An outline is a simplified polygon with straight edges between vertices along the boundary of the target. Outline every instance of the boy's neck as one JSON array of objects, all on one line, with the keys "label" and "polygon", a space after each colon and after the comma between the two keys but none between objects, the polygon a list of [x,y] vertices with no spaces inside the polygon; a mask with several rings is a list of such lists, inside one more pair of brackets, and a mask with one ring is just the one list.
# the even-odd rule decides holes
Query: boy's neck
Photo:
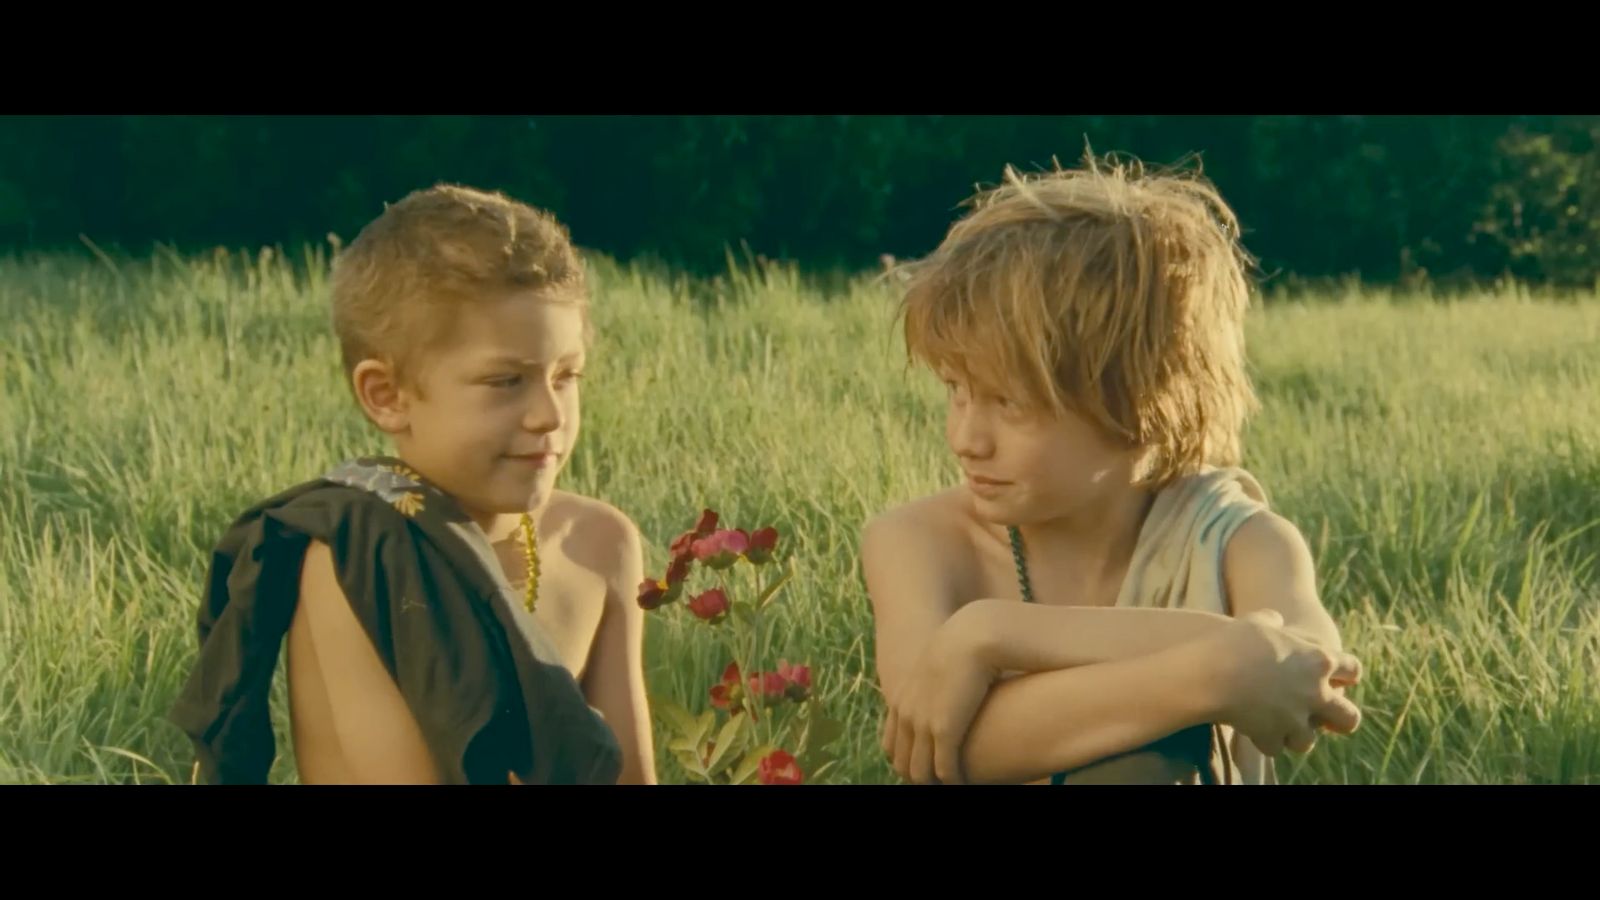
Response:
[{"label": "boy's neck", "polygon": [[1120,580],[1132,557],[1141,531],[1155,498],[1155,493],[1145,489],[1129,486],[1100,502],[1069,515],[1018,526],[1030,565],[1042,558],[1057,560],[1092,580]]},{"label": "boy's neck", "polygon": [[514,536],[521,527],[522,514],[518,513],[482,514],[473,513],[473,518],[488,537],[491,543],[498,543]]}]

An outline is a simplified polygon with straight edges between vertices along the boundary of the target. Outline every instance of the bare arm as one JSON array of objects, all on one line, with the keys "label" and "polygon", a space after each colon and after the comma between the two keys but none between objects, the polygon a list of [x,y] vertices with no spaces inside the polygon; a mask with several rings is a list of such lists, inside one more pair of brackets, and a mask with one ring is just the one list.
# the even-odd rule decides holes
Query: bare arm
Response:
[{"label": "bare arm", "polygon": [[1340,634],[1336,624],[1321,602],[1317,592],[1314,562],[1304,538],[1294,525],[1276,513],[1262,512],[1253,516],[1237,529],[1224,551],[1223,562],[1225,586],[1234,617],[1242,616],[1258,610],[1276,610],[1283,618],[1285,627],[1337,655],[1343,648]]},{"label": "bare arm", "polygon": [[[1207,657],[1185,644],[1126,660],[1025,676],[993,687],[967,734],[960,761],[969,777],[984,781],[1012,782],[1032,780],[1059,770],[1130,750],[1209,719],[1220,698],[1219,680],[1211,677]],[[889,515],[870,522],[863,534],[863,565],[874,612],[880,683],[892,708],[885,745],[895,743],[894,705],[919,691],[940,691],[942,686],[914,681],[914,670],[943,628],[960,607],[945,574],[949,550],[939,547],[939,535],[913,517]],[[929,768],[934,762],[896,759],[898,770]],[[1077,642],[1078,657],[1099,652]]]},{"label": "bare arm", "polygon": [[995,670],[1034,673],[1127,660],[1164,651],[1217,633],[1232,620],[1226,615],[1183,609],[1082,607],[1047,606],[1000,599],[980,599],[967,604],[943,625],[944,629],[964,632],[986,666]]},{"label": "bare arm", "polygon": [[[1147,655],[1216,633],[1230,621],[1229,615],[1178,609],[1055,607],[983,598],[965,605],[942,628],[965,631],[986,665],[1000,671],[1041,672],[1122,660]],[[1314,563],[1304,539],[1294,525],[1275,513],[1261,512],[1243,523],[1225,548],[1223,564],[1227,595],[1235,617],[1259,610],[1276,610],[1283,618],[1285,627],[1328,651],[1343,650],[1338,628],[1317,597]]]},{"label": "bare arm", "polygon": [[1214,720],[1222,707],[1224,685],[1217,661],[1204,643],[1190,643],[1131,659],[1026,675],[993,685],[968,731],[960,756],[966,780],[977,783],[1016,783],[1032,781],[1142,747],[1178,731]]},{"label": "bare arm", "polygon": [[[962,758],[969,777],[977,781],[1012,781],[1083,765],[1165,736],[1148,728],[1152,714],[1188,725],[1234,717],[1223,682],[1234,659],[1205,657],[1231,653],[1224,631],[1233,618],[1181,610],[1119,610],[1044,608],[997,600],[972,604],[970,648],[984,664],[1040,672],[994,686],[968,734]],[[1237,617],[1270,610],[1280,615],[1284,629],[1307,642],[1301,653],[1308,671],[1319,675],[1308,695],[1293,701],[1268,697],[1262,707],[1296,701],[1313,711],[1322,727],[1347,733],[1359,726],[1359,711],[1342,698],[1340,688],[1360,679],[1360,662],[1343,652],[1337,626],[1316,596],[1314,566],[1307,546],[1295,526],[1273,513],[1259,513],[1241,526],[1224,551],[1224,574],[1230,606]],[[1281,745],[1300,752],[1309,750],[1316,736],[1307,728],[1285,729],[1282,739],[1263,738],[1269,754]],[[1061,728],[1053,717],[1085,717],[1081,726]],[[1253,726],[1261,717],[1252,709],[1245,713]],[[1273,735],[1275,726],[1263,725],[1256,733]],[[962,624],[965,609],[945,627]],[[1153,709],[1129,710],[1139,704],[1156,704]],[[1186,673],[1201,673],[1196,680],[1185,679]],[[1134,658],[1148,665],[1127,665]],[[1069,672],[1050,670],[1082,666]]]},{"label": "bare arm", "polygon": [[337,580],[330,548],[320,540],[310,542],[301,568],[300,597],[290,628],[291,652],[309,652],[315,664],[299,671],[314,672],[319,683],[310,685],[309,690],[321,693],[339,748],[339,775],[328,775],[339,782],[363,784],[437,784],[439,777],[436,764],[427,751],[422,732],[400,690],[383,663]]},{"label": "bare arm", "polygon": [[898,694],[903,681],[941,626],[961,608],[929,546],[937,538],[909,518],[890,515],[871,520],[863,530],[861,553],[867,589],[873,611],[877,667],[881,689],[888,697]]},{"label": "bare arm", "polygon": [[636,586],[643,578],[642,550],[636,528],[618,513],[615,521],[607,523],[605,543],[616,550],[606,571],[607,593],[605,607],[583,686],[587,701],[602,713],[618,739],[623,752],[623,767],[618,784],[657,784],[655,757],[643,668],[644,613],[634,600]]},{"label": "bare arm", "polygon": [[[1279,627],[1290,618],[1326,642],[1315,615],[1284,574],[1292,571],[1303,581],[1306,573],[1293,565],[1275,568],[1282,546],[1251,551],[1256,539],[1241,528],[1245,550],[1231,564],[1242,571],[1234,612],[1273,614],[1244,624],[1224,616],[1157,610],[1039,609],[1007,601],[988,601],[953,614],[943,611],[956,605],[941,577],[940,541],[917,521],[902,517],[875,522],[863,543],[863,557],[876,617],[881,682],[891,707],[884,740],[898,771],[915,780],[962,780],[962,772],[977,781],[1025,781],[1132,750],[1193,725],[1215,721],[1233,723],[1270,753],[1287,742],[1293,750],[1309,745],[1308,716],[1317,715],[1334,730],[1352,731],[1360,717],[1352,705],[1329,691],[1329,682],[1358,678],[1359,664]],[[1000,667],[1037,672],[991,687]],[[994,629],[982,624],[997,609],[1006,615]],[[1072,634],[1071,623],[1083,623],[1093,634]],[[1153,631],[1140,635],[1131,624],[1148,625]]]}]

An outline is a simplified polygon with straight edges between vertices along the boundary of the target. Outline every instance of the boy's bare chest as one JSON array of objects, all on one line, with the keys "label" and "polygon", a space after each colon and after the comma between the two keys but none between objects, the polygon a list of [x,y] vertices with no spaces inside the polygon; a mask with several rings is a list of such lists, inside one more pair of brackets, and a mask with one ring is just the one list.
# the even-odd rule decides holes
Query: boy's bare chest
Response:
[{"label": "boy's bare chest", "polygon": [[[1028,585],[1034,602],[1044,605],[1112,607],[1117,603],[1120,585],[1103,579],[1086,578],[1082,572],[1052,560],[1024,558],[1021,569],[1026,572]],[[1021,575],[1016,557],[1008,546],[996,541],[974,547],[966,575],[969,585],[966,600],[979,598],[1024,599]]]},{"label": "boy's bare chest", "polygon": [[[599,630],[604,610],[606,587],[599,575],[555,554],[541,553],[540,575],[535,610],[530,614],[520,602],[515,612],[522,617],[530,616],[555,647],[563,663],[578,679],[582,678]],[[508,543],[495,544],[496,554],[511,586],[522,598],[527,582],[526,559],[519,545]]]}]

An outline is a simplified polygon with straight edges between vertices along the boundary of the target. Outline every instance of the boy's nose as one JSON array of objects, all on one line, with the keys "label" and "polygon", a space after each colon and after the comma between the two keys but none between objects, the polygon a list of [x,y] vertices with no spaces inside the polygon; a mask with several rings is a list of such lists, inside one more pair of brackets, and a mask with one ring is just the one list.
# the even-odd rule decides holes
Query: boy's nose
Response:
[{"label": "boy's nose", "polygon": [[560,429],[562,422],[562,415],[559,405],[550,397],[542,396],[535,399],[524,416],[523,423],[528,430],[540,433],[544,433]]},{"label": "boy's nose", "polygon": [[993,448],[992,437],[980,417],[968,414],[961,416],[953,423],[951,431],[951,449],[960,457],[984,458],[992,454]]}]

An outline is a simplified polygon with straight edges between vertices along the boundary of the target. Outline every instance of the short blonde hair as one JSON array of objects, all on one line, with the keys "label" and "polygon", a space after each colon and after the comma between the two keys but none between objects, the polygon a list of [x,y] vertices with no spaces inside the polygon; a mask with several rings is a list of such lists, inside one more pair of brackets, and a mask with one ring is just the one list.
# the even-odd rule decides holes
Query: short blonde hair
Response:
[{"label": "short blonde hair", "polygon": [[347,378],[362,359],[381,359],[394,366],[401,381],[414,385],[427,351],[448,339],[460,305],[517,291],[532,291],[547,300],[579,304],[584,312],[584,341],[591,341],[586,271],[565,227],[551,215],[497,193],[443,184],[407,195],[369,223],[336,260],[331,280],[333,320]]},{"label": "short blonde hair", "polygon": [[936,369],[950,367],[987,389],[1056,415],[1072,409],[1130,445],[1152,449],[1141,483],[1161,487],[1204,466],[1238,464],[1243,423],[1258,405],[1246,372],[1243,328],[1250,297],[1246,274],[1252,262],[1240,246],[1237,218],[1210,183],[1195,173],[1147,174],[1139,163],[1122,164],[1089,156],[1083,168],[1022,176],[1008,166],[1003,184],[968,201],[972,207],[930,256],[902,268],[906,291],[900,308],[909,355]]}]

